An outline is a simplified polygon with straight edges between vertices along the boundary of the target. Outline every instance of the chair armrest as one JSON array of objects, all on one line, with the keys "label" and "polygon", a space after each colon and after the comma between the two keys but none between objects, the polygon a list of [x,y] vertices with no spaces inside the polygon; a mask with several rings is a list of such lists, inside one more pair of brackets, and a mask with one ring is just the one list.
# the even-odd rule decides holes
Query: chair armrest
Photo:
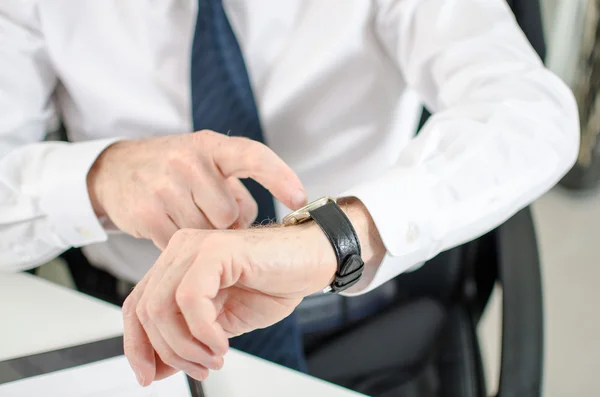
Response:
[{"label": "chair armrest", "polygon": [[498,397],[527,397],[540,396],[543,370],[543,300],[539,258],[533,221],[530,208],[528,207],[519,212],[498,229],[498,273],[503,289],[502,328],[502,346],[499,391]]}]

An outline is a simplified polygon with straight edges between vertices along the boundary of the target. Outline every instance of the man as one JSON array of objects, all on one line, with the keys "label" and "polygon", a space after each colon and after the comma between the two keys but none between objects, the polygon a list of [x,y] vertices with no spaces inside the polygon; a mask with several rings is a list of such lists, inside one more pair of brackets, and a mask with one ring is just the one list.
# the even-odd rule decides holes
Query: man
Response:
[{"label": "man", "polygon": [[[231,345],[294,368],[303,369],[298,330],[290,314],[304,297],[328,287],[332,292],[363,293],[445,250],[488,232],[553,186],[572,165],[578,150],[578,117],[572,94],[555,76],[545,69],[518,28],[504,0],[261,1],[175,0],[162,1],[26,1],[0,5],[0,251],[4,269],[23,269],[40,264],[72,246],[81,246],[92,263],[138,285],[124,304],[125,352],[142,386],[181,370],[200,380],[221,366],[231,338]],[[40,142],[58,116],[66,124],[70,143]],[[322,196],[333,196],[287,218],[286,227],[276,223],[248,228],[254,220],[277,219]],[[415,139],[421,99],[436,113]]]}]

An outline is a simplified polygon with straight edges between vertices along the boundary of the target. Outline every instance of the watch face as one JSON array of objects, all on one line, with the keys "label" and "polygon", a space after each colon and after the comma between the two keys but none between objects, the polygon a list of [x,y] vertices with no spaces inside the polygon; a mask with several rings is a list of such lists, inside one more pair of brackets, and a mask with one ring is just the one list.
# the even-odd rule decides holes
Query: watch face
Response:
[{"label": "watch face", "polygon": [[322,197],[293,212],[284,217],[283,222],[286,226],[298,224],[311,219],[310,212],[316,209],[325,205],[330,202],[336,202],[335,198],[329,197]]}]

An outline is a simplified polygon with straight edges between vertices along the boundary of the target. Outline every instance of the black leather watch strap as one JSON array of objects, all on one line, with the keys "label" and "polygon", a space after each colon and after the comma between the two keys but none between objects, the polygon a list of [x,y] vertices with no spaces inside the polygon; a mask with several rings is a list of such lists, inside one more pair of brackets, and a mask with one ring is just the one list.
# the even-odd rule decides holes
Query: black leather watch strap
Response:
[{"label": "black leather watch strap", "polygon": [[363,273],[364,263],[361,257],[361,252],[360,243],[356,233],[350,221],[338,205],[333,200],[328,203],[309,212],[312,219],[319,225],[333,246],[337,260],[337,270],[335,279],[330,286],[331,292],[340,292],[345,290],[358,282]]}]

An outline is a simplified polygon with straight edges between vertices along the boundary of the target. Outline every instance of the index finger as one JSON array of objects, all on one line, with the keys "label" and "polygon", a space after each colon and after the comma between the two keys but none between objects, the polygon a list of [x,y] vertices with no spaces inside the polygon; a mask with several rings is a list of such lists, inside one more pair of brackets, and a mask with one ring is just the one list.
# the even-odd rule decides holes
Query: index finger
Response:
[{"label": "index finger", "polygon": [[218,145],[212,155],[215,163],[225,177],[252,178],[270,191],[273,196],[291,209],[297,209],[303,206],[307,199],[306,192],[298,176],[282,159],[269,148],[261,143],[247,138],[223,136],[224,142]]},{"label": "index finger", "polygon": [[123,317],[124,333],[123,337],[124,353],[136,375],[141,386],[146,386],[153,382],[159,373],[158,369],[165,373],[165,366],[159,366],[160,361],[156,361],[156,356],[155,351],[145,330],[139,319],[137,311],[140,300],[150,280],[161,267],[165,266],[167,262],[176,251],[171,250],[167,252],[163,252],[155,264],[146,274],[141,281],[137,284],[124,302],[122,311]]},{"label": "index finger", "polygon": [[223,272],[218,259],[207,256],[203,258],[189,268],[182,279],[175,294],[176,302],[192,336],[198,341],[207,346],[217,355],[223,355],[227,352],[229,344],[227,336],[217,321],[218,313],[213,301],[221,288],[221,276]]},{"label": "index finger", "polygon": [[154,380],[156,373],[156,365],[154,349],[149,340],[137,316],[136,311],[137,304],[141,295],[138,288],[143,288],[144,279],[134,290],[125,301],[122,312],[123,316],[124,330],[123,341],[124,353],[128,360],[131,367],[134,371],[140,385],[145,386],[149,385]]}]

